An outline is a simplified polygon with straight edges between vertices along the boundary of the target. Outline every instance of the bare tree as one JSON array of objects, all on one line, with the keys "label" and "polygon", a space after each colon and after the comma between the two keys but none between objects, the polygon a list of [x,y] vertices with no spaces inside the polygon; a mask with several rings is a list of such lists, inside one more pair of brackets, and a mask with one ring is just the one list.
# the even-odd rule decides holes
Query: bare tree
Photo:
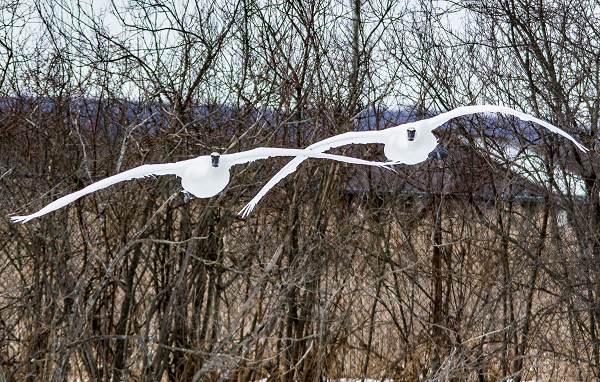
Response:
[{"label": "bare tree", "polygon": [[[211,199],[189,198],[175,177],[136,180],[113,186],[22,226],[0,221],[0,380],[122,380],[307,381],[347,378],[411,380],[598,379],[598,230],[597,153],[581,154],[571,145],[531,125],[500,116],[476,115],[455,120],[435,131],[452,158],[396,168],[396,172],[309,160],[268,194],[248,219],[237,217],[239,210],[286,161],[277,158],[232,168],[230,185]],[[4,215],[33,210],[97,180],[142,164],[177,161],[212,152],[237,152],[260,146],[302,147],[346,131],[385,128],[471,103],[503,103],[549,120],[594,148],[598,118],[598,59],[596,17],[590,3],[490,2],[456,2],[443,9],[433,2],[285,1],[275,4],[252,1],[150,2],[136,1],[99,7],[66,1],[4,2],[0,39],[0,194]],[[338,147],[335,152],[383,161],[379,145]],[[459,28],[450,21],[456,13],[469,22]]]}]

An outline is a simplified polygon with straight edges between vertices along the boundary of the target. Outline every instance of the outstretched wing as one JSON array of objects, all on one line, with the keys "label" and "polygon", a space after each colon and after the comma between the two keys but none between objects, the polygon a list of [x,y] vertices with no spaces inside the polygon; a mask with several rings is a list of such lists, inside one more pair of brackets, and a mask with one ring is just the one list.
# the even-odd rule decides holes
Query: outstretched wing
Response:
[{"label": "outstretched wing", "polygon": [[[333,148],[351,144],[384,143],[387,136],[387,130],[382,130],[378,131],[348,132],[318,142],[301,151],[311,151],[310,155],[304,154],[293,159],[277,173],[239,213],[243,217],[248,216],[262,197],[282,179],[296,171],[297,167],[309,156],[329,159],[340,160],[332,157],[318,156],[315,155],[330,155],[328,154],[318,154]],[[344,162],[352,163],[373,165],[378,162],[359,162],[360,160],[356,159],[352,162],[348,160],[348,157],[342,157]],[[388,166],[393,163],[387,163]]]},{"label": "outstretched wing", "polygon": [[416,122],[416,124],[424,123],[429,127],[430,131],[440,126],[451,119],[462,116],[476,113],[497,112],[515,116],[521,119],[521,120],[534,122],[546,128],[551,131],[560,135],[572,141],[581,151],[586,152],[589,150],[588,149],[563,130],[547,122],[535,117],[508,107],[493,105],[474,105],[472,106],[466,106],[457,108],[428,119]]},{"label": "outstretched wing", "polygon": [[123,172],[96,182],[78,191],[69,194],[60,198],[49,204],[37,212],[33,214],[25,216],[15,216],[11,217],[11,221],[24,223],[32,219],[36,218],[63,207],[83,196],[123,181],[137,178],[141,178],[153,175],[165,175],[172,174],[179,175],[186,161],[163,164],[155,164],[143,165]]},{"label": "outstretched wing", "polygon": [[261,147],[259,148],[237,153],[222,155],[221,159],[224,165],[231,166],[251,162],[257,160],[280,156],[286,156],[303,157],[304,159],[311,158],[327,159],[342,162],[355,164],[368,165],[383,167],[387,167],[395,163],[387,162],[382,162],[370,161],[357,158],[339,155],[322,153],[318,151],[307,149],[275,148]]}]

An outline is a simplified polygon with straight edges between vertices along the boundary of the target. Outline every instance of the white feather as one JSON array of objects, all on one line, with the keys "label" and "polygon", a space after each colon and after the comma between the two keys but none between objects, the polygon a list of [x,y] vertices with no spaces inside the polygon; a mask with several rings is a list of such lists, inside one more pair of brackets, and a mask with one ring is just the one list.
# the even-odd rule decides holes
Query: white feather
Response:
[{"label": "white feather", "polygon": [[[537,123],[551,131],[570,140],[581,150],[587,153],[588,149],[575,140],[571,135],[547,122],[532,116],[507,107],[492,105],[475,105],[460,107],[431,118],[400,125],[377,131],[348,132],[322,140],[306,148],[308,150],[323,152],[333,148],[351,144],[361,144],[378,143],[385,144],[384,151],[387,157],[397,163],[414,164],[424,161],[437,145],[437,140],[431,131],[453,118],[476,113],[498,112],[515,116],[523,120]],[[263,196],[282,179],[295,171],[297,167],[305,158],[297,156],[279,171],[239,213],[243,217],[248,216]],[[408,141],[407,136],[407,131],[410,127],[416,130],[415,141]]]},{"label": "white feather", "polygon": [[182,178],[182,185],[185,190],[198,197],[211,197],[223,190],[229,181],[229,169],[235,165],[276,156],[295,156],[302,155],[304,160],[310,157],[327,159],[354,164],[371,165],[382,167],[387,167],[391,163],[374,162],[348,157],[298,149],[274,148],[258,148],[248,151],[231,154],[220,155],[220,163],[218,167],[212,167],[211,158],[207,155],[179,162],[163,164],[153,164],[143,165],[109,177],[94,183],[78,191],[69,194],[54,201],[35,213],[24,216],[12,216],[11,221],[24,223],[32,219],[39,217],[63,207],[83,196],[123,181],[155,175],[176,175]]}]

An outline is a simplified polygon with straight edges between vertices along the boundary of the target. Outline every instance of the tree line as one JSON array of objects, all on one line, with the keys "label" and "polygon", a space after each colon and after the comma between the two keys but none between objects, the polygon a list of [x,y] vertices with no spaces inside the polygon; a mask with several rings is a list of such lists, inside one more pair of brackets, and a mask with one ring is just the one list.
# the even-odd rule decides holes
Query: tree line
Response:
[{"label": "tree line", "polygon": [[[401,381],[534,379],[599,380],[600,360],[600,210],[597,145],[600,79],[599,21],[593,0],[572,2],[513,0],[437,2],[355,1],[260,2],[255,0],[186,2],[133,0],[99,7],[81,2],[4,0],[0,4],[0,207],[0,381],[64,380],[217,381],[316,381],[349,378],[391,379]],[[475,115],[454,120],[435,132],[453,157],[412,166],[396,166],[396,172],[310,159],[270,191],[247,219],[236,214],[289,159],[275,158],[232,168],[231,182],[223,193],[209,199],[188,198],[176,177],[166,176],[120,183],[24,225],[10,224],[9,215],[32,213],[49,202],[100,179],[142,164],[178,161],[213,152],[237,152],[262,146],[301,148],[336,134],[361,129],[381,129],[467,104],[503,104],[539,117],[564,129],[592,150],[583,155],[570,143],[540,127],[501,116]],[[332,153],[385,161],[379,144],[336,148]]]}]

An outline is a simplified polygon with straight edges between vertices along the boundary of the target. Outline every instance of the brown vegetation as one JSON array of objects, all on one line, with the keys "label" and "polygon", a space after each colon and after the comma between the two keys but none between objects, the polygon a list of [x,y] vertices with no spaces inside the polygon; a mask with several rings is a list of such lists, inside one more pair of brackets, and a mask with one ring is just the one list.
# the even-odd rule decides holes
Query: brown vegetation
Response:
[{"label": "brown vegetation", "polygon": [[[209,199],[186,199],[177,178],[168,176],[124,182],[81,199],[64,208],[22,225],[10,224],[9,215],[31,213],[59,197],[105,177],[142,164],[177,161],[216,151],[237,152],[261,146],[304,147],[321,139],[365,125],[378,129],[460,105],[476,103],[503,103],[546,119],[574,134],[585,145],[594,149],[600,107],[597,14],[583,14],[590,4],[498,1],[454,4],[472,18],[464,33],[444,27],[446,14],[427,2],[409,6],[392,2],[284,2],[272,6],[247,0],[206,2],[201,5],[131,1],[128,9],[105,11],[120,16],[124,31],[119,34],[83,5],[36,2],[35,11],[9,0],[3,7],[0,68],[0,278],[0,381],[68,380],[211,381],[311,381],[360,377],[409,381],[526,379],[593,380],[600,378],[600,270],[598,153],[581,154],[567,141],[508,119],[477,116],[456,120],[438,132],[453,158],[397,168],[396,172],[310,159],[269,193],[246,220],[236,214],[288,159],[279,158],[233,167],[231,182],[222,194]],[[533,169],[511,167],[510,158],[494,159],[494,146],[509,140],[538,154],[546,177],[537,183],[524,176]],[[337,148],[334,152],[383,161],[381,146]],[[559,183],[575,175],[583,180],[585,196],[561,195]],[[44,22],[34,39],[18,32],[35,17]],[[388,110],[409,110],[394,117]]]}]

